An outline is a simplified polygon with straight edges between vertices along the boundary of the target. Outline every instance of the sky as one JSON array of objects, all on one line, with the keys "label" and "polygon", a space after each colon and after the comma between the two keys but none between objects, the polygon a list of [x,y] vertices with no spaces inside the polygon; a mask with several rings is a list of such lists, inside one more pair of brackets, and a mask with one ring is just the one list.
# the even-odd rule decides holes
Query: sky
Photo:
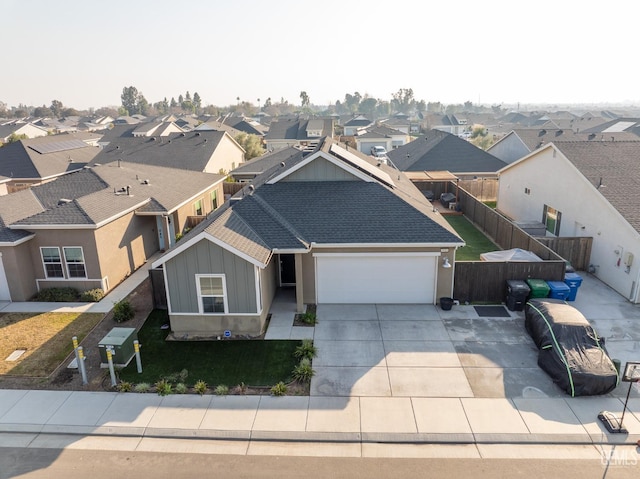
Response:
[{"label": "sky", "polygon": [[230,106],[239,100],[258,104],[258,99],[300,104],[300,91],[306,91],[312,104],[326,105],[355,92],[386,100],[401,88],[412,88],[416,100],[482,104],[640,104],[637,50],[640,3],[636,0],[552,0],[405,0],[397,2],[378,0],[108,0],[0,0],[0,40],[5,52],[0,72],[0,101],[10,105],[49,106],[54,98],[75,109],[119,105],[123,87],[135,86],[150,103],[198,91],[204,105]]}]

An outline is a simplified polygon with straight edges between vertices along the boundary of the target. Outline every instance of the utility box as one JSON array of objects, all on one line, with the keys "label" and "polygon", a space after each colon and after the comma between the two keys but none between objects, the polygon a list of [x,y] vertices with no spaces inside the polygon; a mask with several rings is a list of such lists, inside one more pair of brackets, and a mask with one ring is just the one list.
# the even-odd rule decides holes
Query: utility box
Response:
[{"label": "utility box", "polygon": [[133,343],[137,338],[137,333],[135,328],[114,327],[98,344],[100,355],[102,368],[108,367],[107,350],[109,346],[112,350],[112,358],[114,366],[123,367],[129,364],[135,353]]}]

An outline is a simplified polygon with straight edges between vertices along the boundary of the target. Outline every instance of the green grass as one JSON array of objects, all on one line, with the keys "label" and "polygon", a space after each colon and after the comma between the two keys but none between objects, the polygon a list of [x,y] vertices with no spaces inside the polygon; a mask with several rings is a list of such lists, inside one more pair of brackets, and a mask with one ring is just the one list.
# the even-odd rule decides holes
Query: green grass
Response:
[{"label": "green grass", "polygon": [[464,216],[444,215],[443,216],[464,240],[467,245],[457,250],[456,257],[456,261],[477,261],[481,259],[479,254],[500,249],[470,222]]},{"label": "green grass", "polygon": [[290,382],[292,372],[298,361],[294,356],[294,352],[300,341],[229,340],[215,341],[164,341],[169,331],[160,329],[161,325],[169,322],[166,311],[153,310],[138,334],[143,370],[142,374],[137,374],[135,358],[128,366],[120,372],[120,379],[134,383],[146,382],[153,384],[159,379],[186,369],[188,373],[187,384],[192,385],[199,380],[203,380],[211,387],[222,384],[232,387],[241,383],[252,386],[270,386],[281,381]]}]

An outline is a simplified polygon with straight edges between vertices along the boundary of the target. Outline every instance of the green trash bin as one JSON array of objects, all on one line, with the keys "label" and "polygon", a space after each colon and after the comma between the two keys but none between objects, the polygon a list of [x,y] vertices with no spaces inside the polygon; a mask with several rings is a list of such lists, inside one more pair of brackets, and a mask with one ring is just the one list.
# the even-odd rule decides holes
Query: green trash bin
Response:
[{"label": "green trash bin", "polygon": [[531,291],[530,296],[529,294],[529,299],[538,298],[545,298],[549,296],[550,288],[546,281],[539,279],[527,279],[526,281]]}]

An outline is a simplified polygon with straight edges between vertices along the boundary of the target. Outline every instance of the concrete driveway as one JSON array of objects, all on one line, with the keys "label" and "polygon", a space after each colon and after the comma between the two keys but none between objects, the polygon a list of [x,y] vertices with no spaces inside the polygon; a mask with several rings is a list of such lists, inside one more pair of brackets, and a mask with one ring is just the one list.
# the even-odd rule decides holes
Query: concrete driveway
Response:
[{"label": "concrete driveway", "polygon": [[[319,305],[317,311],[318,323],[315,328],[314,342],[318,349],[318,356],[313,362],[316,373],[311,384],[311,396],[319,396],[479,398],[567,397],[537,365],[537,349],[524,329],[524,313],[504,311],[509,317],[481,317],[473,306],[455,306],[449,311],[430,305],[364,305]],[[601,336],[605,337],[611,357],[623,361],[640,360],[640,307],[629,303],[593,277],[586,277],[574,304],[592,323]],[[628,387],[625,382],[611,394],[625,397]]]}]

